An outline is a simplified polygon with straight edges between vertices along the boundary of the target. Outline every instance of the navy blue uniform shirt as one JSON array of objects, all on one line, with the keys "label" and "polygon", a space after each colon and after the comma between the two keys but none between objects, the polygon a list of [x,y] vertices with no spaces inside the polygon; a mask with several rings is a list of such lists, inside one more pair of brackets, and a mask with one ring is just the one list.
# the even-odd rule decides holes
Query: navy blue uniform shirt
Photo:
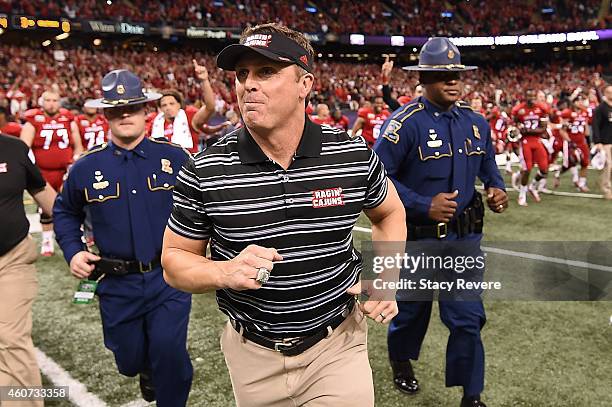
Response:
[{"label": "navy blue uniform shirt", "polygon": [[406,209],[407,220],[416,224],[431,224],[436,223],[427,216],[433,197],[439,193],[450,193],[456,190],[460,192],[455,200],[458,204],[456,215],[460,214],[472,200],[474,195],[476,178],[480,178],[486,187],[495,187],[505,190],[505,184],[496,164],[494,151],[491,141],[489,125],[483,116],[475,112],[464,102],[457,102],[449,111],[443,111],[423,97],[419,97],[412,102],[396,110],[384,123],[374,149],[385,166],[389,177],[393,182]]},{"label": "navy blue uniform shirt", "polygon": [[189,154],[181,147],[172,143],[145,138],[132,150],[125,150],[110,142],[94,148],[76,161],[70,170],[61,194],[57,197],[54,207],[54,227],[56,236],[68,263],[77,252],[84,250],[81,228],[85,215],[84,207],[90,211],[96,245],[103,256],[148,263],[161,253],[163,235],[173,204],[172,193],[178,173]]}]

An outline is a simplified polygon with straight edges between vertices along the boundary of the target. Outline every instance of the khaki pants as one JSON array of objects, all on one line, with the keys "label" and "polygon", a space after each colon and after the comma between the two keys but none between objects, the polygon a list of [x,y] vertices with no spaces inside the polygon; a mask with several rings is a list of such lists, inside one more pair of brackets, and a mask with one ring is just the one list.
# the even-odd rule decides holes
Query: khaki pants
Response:
[{"label": "khaki pants", "polygon": [[229,371],[236,401],[237,407],[294,407],[298,406],[317,407],[374,407],[374,392],[371,368],[368,360],[367,343],[367,325],[363,314],[356,305],[352,312],[342,324],[327,337],[300,355],[288,357],[244,339],[228,322],[221,337],[221,345]]},{"label": "khaki pants", "polygon": [[612,144],[604,144],[603,147],[606,157],[606,164],[604,168],[601,173],[600,183],[600,187],[602,191],[606,196],[612,194],[611,182],[612,164]]},{"label": "khaki pants", "polygon": [[[32,238],[28,236],[9,252],[0,257],[0,386],[41,386],[41,379],[31,338],[32,322],[32,305],[37,293],[38,285],[34,264],[39,253]],[[2,407],[17,406],[43,406],[43,401],[12,402],[2,401]]]}]

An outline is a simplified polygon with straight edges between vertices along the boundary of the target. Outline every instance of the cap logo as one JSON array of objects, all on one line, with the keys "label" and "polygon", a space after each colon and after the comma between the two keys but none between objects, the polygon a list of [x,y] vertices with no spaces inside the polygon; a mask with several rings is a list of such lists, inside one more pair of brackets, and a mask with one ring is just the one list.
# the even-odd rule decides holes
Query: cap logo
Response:
[{"label": "cap logo", "polygon": [[256,34],[246,38],[243,44],[243,45],[253,47],[251,46],[264,47],[269,47],[272,35],[268,34]]},{"label": "cap logo", "polygon": [[300,61],[304,63],[306,65],[308,65],[308,59],[306,55],[302,55],[299,59],[300,59]]},{"label": "cap logo", "polygon": [[120,85],[117,86],[117,93],[121,95],[125,93],[125,90],[124,86],[120,84]]},{"label": "cap logo", "polygon": [[455,54],[453,50],[449,50],[447,55],[449,59],[453,59],[455,55]]}]

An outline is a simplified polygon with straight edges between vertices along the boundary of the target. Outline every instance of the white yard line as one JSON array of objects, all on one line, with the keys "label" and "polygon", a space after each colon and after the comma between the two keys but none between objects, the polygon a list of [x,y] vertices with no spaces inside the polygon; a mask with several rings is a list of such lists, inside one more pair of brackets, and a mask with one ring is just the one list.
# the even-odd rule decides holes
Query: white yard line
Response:
[{"label": "white yard line", "polygon": [[94,394],[89,392],[84,384],[71,377],[70,374],[38,348],[35,348],[36,356],[41,372],[56,386],[68,386],[69,390],[69,399],[76,407],[107,407],[107,404]]},{"label": "white yard line", "polygon": [[[545,196],[548,195],[552,195],[572,197],[587,198],[603,199],[605,197],[601,194],[582,193],[578,192],[570,192],[554,191],[554,190],[549,193],[545,193],[541,192],[541,194]],[[506,185],[506,192],[514,192],[519,193],[510,185]],[[482,191],[484,189],[480,184],[475,188]]]},{"label": "white yard line", "polygon": [[[612,267],[608,266],[573,260],[552,257],[536,254],[491,247],[487,246],[481,246],[482,250],[486,252],[534,260],[570,266],[580,268],[610,272],[612,272]],[[356,226],[352,229],[359,232],[369,233],[372,232],[370,228]]]},{"label": "white yard line", "polygon": [[534,260],[552,263],[565,265],[573,267],[612,272],[612,267],[608,266],[573,260],[552,257],[536,254],[491,247],[485,246],[481,246],[482,250],[486,252]]},{"label": "white yard line", "polygon": [[[93,393],[89,392],[84,384],[73,378],[70,374],[38,348],[34,348],[41,373],[49,379],[54,386],[68,386],[69,390],[69,400],[77,407],[108,407],[108,405]],[[123,405],[120,407],[143,407],[151,405],[143,399],[137,399]]]},{"label": "white yard line", "polygon": [[120,407],[145,407],[154,404],[152,404],[148,402],[143,399],[138,399],[125,404]]}]

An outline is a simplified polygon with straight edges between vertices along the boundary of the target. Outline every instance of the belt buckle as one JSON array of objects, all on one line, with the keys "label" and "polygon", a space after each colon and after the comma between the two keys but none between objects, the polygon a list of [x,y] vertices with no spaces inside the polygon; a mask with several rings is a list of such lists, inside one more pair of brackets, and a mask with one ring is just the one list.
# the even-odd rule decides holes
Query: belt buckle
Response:
[{"label": "belt buckle", "polygon": [[[299,340],[292,339],[292,340],[283,339],[282,341],[274,343],[274,350],[281,353],[296,345],[299,341]],[[281,346],[282,346],[287,348],[281,348]]]},{"label": "belt buckle", "polygon": [[444,238],[447,236],[448,230],[448,224],[443,222],[441,222],[436,225],[437,227],[437,238],[440,239]]},{"label": "belt buckle", "polygon": [[148,272],[152,270],[152,262],[145,264],[141,262],[138,262],[139,266],[139,269],[140,273],[144,273]]}]

